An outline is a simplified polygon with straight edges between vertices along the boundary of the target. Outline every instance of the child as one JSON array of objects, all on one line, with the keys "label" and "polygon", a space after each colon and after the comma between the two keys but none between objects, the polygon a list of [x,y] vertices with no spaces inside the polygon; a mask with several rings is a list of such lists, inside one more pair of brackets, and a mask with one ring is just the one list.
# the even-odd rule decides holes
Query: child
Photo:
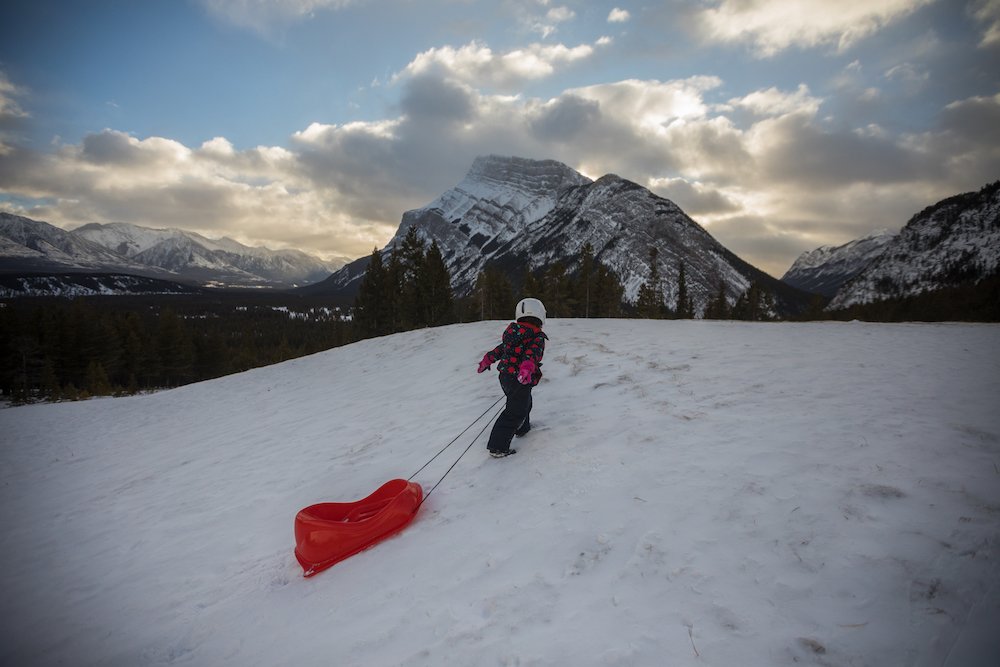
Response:
[{"label": "child", "polygon": [[503,332],[501,343],[482,358],[478,368],[479,374],[489,369],[494,362],[498,362],[499,381],[506,398],[506,405],[493,427],[487,447],[492,457],[501,458],[517,453],[509,447],[513,436],[524,436],[530,429],[530,413],[532,406],[531,388],[540,381],[542,374],[540,368],[547,335],[541,330],[545,320],[545,307],[539,299],[525,298],[518,303],[515,310],[515,322],[511,322]]}]

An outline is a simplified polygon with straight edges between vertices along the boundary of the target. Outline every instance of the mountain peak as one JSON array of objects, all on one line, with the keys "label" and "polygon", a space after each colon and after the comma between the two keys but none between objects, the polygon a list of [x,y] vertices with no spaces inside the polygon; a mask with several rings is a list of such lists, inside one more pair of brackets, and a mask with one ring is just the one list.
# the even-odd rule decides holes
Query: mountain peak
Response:
[{"label": "mountain peak", "polygon": [[[594,181],[559,161],[488,155],[477,157],[464,179],[424,207],[404,212],[400,227],[382,252],[398,247],[412,226],[423,241],[435,240],[441,249],[456,295],[470,294],[481,271],[488,265],[504,267],[513,283],[521,279],[525,270],[537,272],[560,261],[569,272],[577,271],[583,246],[589,243],[595,258],[619,276],[626,300],[633,301],[653,268],[649,265],[649,245],[659,248],[657,266],[668,302],[676,298],[680,266],[686,267],[688,294],[699,309],[716,297],[721,281],[731,303],[755,281],[774,287],[782,301],[788,296],[788,308],[797,308],[795,291],[735,257],[671,201],[634,182],[609,173]],[[346,294],[361,281],[368,258],[361,258],[328,278],[325,289]]]},{"label": "mountain peak", "polygon": [[510,185],[533,192],[549,192],[583,184],[590,183],[591,180],[563,163],[551,159],[537,160],[512,156],[490,155],[476,157],[463,182],[480,182]]}]

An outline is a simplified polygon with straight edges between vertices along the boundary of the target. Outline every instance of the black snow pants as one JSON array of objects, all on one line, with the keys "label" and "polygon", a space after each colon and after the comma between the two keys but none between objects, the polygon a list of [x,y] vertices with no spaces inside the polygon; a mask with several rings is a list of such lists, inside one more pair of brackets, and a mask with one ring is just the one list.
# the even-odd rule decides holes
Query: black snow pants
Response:
[{"label": "black snow pants", "polygon": [[516,430],[528,423],[532,406],[531,385],[522,385],[513,377],[504,375],[500,377],[500,385],[506,396],[506,405],[495,423],[491,433],[487,447],[489,451],[508,451]]}]

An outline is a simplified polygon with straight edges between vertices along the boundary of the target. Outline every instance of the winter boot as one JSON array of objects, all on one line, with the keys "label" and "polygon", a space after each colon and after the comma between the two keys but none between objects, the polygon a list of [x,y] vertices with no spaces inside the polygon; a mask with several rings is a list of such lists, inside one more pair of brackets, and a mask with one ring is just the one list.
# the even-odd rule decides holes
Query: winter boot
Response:
[{"label": "winter boot", "polygon": [[505,450],[501,450],[497,451],[490,450],[490,456],[494,458],[503,458],[512,455],[516,453],[516,449],[509,449]]}]

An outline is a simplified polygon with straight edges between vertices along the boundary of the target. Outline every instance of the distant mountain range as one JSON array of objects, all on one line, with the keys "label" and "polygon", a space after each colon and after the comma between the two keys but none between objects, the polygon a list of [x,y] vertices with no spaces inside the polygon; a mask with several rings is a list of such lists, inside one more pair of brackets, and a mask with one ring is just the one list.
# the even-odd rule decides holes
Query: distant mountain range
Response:
[{"label": "distant mountain range", "polygon": [[[480,271],[490,264],[506,271],[516,285],[527,269],[538,271],[560,260],[571,273],[578,267],[583,246],[590,242],[596,259],[618,273],[628,301],[635,301],[640,287],[650,276],[650,246],[659,249],[657,263],[667,304],[674,305],[680,268],[684,264],[688,292],[698,312],[717,295],[721,284],[731,303],[755,281],[776,296],[777,310],[784,315],[802,310],[812,297],[780,281],[735,256],[671,201],[612,173],[593,181],[558,161],[491,156],[477,158],[465,178],[425,207],[405,212],[397,233],[381,252],[387,252],[401,243],[411,225],[426,243],[436,239],[451,276],[453,288],[458,296],[470,294]],[[308,292],[355,293],[370,257],[364,257],[343,267],[326,280],[306,288]]]},{"label": "distant mountain range", "polygon": [[69,232],[47,223],[7,213],[0,213],[0,273],[10,274],[121,273],[208,286],[291,288],[323,280],[344,262],[327,262],[298,250],[273,250],[257,247],[249,247],[227,238],[212,240],[195,233],[174,229],[152,229],[124,223],[88,224]]}]

